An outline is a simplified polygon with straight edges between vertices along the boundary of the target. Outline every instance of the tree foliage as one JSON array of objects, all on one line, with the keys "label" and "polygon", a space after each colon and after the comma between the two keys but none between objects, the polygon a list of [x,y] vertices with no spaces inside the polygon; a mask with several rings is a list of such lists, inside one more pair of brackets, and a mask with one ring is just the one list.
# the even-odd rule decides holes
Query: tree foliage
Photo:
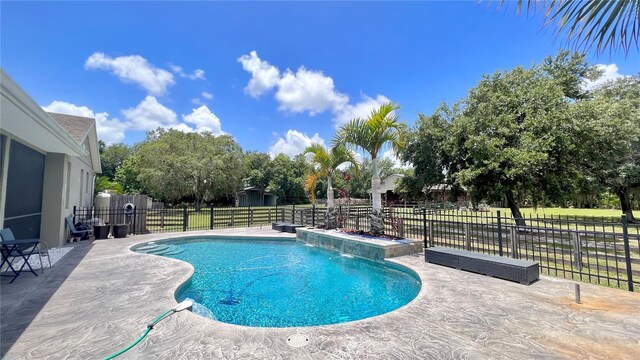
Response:
[{"label": "tree foliage", "polygon": [[632,77],[624,77],[610,82],[595,90],[590,99],[576,103],[574,107],[574,117],[580,119],[580,140],[580,164],[586,175],[601,185],[606,187],[619,197],[621,208],[630,221],[635,221],[631,205],[633,193],[640,189],[640,74]]},{"label": "tree foliage", "polygon": [[473,200],[506,201],[516,219],[522,218],[519,209],[526,198],[535,205],[547,197],[559,198],[569,190],[578,170],[574,164],[577,153],[576,120],[570,114],[570,105],[587,96],[582,86],[584,78],[590,75],[590,70],[582,54],[561,52],[555,57],[549,57],[540,65],[534,65],[528,68],[519,67],[485,76],[460,103],[450,108],[442,106],[430,117],[421,116],[413,133],[413,138],[403,156],[416,165],[415,178],[423,180],[420,185],[429,186],[445,178],[446,183],[466,189]]},{"label": "tree foliage", "polygon": [[198,210],[201,202],[224,198],[232,198],[241,185],[242,169],[242,151],[239,145],[228,135],[215,136],[210,133],[185,133],[175,130],[158,129],[149,133],[147,141],[140,146],[135,155],[138,174],[136,178],[152,196],[174,203],[186,197],[193,199]]},{"label": "tree foliage", "polygon": [[413,129],[408,137],[408,143],[401,155],[405,162],[413,164],[415,171],[401,179],[400,187],[405,198],[418,199],[424,198],[423,189],[445,182],[445,175],[449,164],[444,146],[452,119],[459,113],[459,108],[450,108],[445,104],[441,104],[431,116],[419,115]]},{"label": "tree foliage", "polygon": [[304,186],[305,176],[308,171],[309,167],[302,154],[296,156],[292,159],[284,154],[278,154],[271,162],[272,174],[266,190],[277,195],[278,204],[297,204],[308,203],[309,200],[305,193]]},{"label": "tree foliage", "polygon": [[106,176],[111,181],[115,179],[116,174],[117,170],[129,156],[131,156],[133,149],[125,144],[119,143],[117,144],[113,144],[104,147],[104,150],[100,152],[101,158],[102,172],[102,176]]}]

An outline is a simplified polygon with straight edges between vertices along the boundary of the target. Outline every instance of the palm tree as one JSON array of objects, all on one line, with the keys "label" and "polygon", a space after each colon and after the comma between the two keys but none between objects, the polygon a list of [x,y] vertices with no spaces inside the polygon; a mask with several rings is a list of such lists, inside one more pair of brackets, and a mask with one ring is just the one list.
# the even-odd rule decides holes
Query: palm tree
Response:
[{"label": "palm tree", "polygon": [[614,52],[620,48],[627,54],[634,44],[638,49],[638,40],[640,33],[640,0],[567,0],[563,1],[537,0],[517,0],[517,9],[520,10],[526,1],[526,8],[528,12],[543,13],[545,18],[544,26],[556,23],[556,34],[566,34],[567,41],[588,49],[594,44],[598,54],[608,48]]},{"label": "palm tree", "polygon": [[325,218],[325,229],[333,229],[337,228],[337,215],[335,210],[334,193],[332,183],[332,178],[334,173],[341,164],[350,163],[356,170],[358,165],[356,154],[344,145],[334,145],[328,151],[322,144],[314,143],[305,149],[304,153],[313,155],[311,161],[312,171],[306,179],[305,184],[309,191],[313,192],[316,184],[319,178],[323,177],[327,177],[327,212]]},{"label": "palm tree", "polygon": [[372,198],[371,231],[374,236],[384,233],[384,225],[382,213],[379,170],[378,165],[378,157],[383,149],[390,145],[396,154],[400,153],[405,144],[405,134],[408,127],[403,123],[399,122],[399,117],[395,111],[400,107],[388,101],[372,111],[367,119],[355,118],[340,128],[337,133],[334,140],[334,144],[350,145],[366,152],[371,156],[373,173],[371,182]]}]

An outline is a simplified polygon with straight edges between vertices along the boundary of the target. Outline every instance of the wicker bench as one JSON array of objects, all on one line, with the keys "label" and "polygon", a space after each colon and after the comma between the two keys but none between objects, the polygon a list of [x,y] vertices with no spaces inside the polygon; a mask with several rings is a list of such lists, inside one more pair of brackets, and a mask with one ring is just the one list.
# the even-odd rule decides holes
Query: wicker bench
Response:
[{"label": "wicker bench", "polygon": [[283,222],[275,222],[273,223],[272,224],[272,229],[278,231],[292,233],[296,233],[296,228],[303,227],[303,225],[289,223]]},{"label": "wicker bench", "polygon": [[462,250],[442,247],[434,247],[425,249],[425,258],[426,262],[442,265],[459,269],[508,280],[518,282],[522,284],[529,284],[539,279],[539,265],[535,262],[525,260],[489,255]]}]

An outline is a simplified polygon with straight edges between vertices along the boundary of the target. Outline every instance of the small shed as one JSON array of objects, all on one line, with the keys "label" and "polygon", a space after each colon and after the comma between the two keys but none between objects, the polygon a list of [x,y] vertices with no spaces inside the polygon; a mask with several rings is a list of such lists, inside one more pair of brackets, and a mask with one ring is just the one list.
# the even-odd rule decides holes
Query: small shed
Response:
[{"label": "small shed", "polygon": [[276,206],[277,195],[273,194],[256,187],[247,187],[238,193],[239,207],[253,206]]}]

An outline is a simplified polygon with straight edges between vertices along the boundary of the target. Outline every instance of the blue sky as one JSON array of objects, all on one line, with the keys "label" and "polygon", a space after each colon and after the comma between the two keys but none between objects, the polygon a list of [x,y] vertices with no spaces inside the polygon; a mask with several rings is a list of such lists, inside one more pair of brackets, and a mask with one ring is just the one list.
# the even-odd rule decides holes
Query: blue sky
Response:
[{"label": "blue sky", "polygon": [[[1,2],[1,64],[3,69],[42,106],[49,110],[97,117],[99,137],[108,142],[134,143],[143,139],[147,130],[160,126],[192,131],[207,130],[232,134],[244,149],[295,155],[312,140],[330,142],[336,126],[353,117],[365,115],[371,107],[387,99],[399,103],[403,120],[412,125],[418,113],[430,114],[441,101],[453,102],[465,96],[484,74],[542,61],[545,56],[557,53],[565,44],[554,36],[551,29],[541,29],[542,18],[516,14],[513,7],[499,11],[495,2],[361,2],[193,3],[149,2],[84,3],[72,2]],[[589,54],[589,62],[606,66],[607,78],[640,73],[640,55],[636,49],[629,54]]]}]

